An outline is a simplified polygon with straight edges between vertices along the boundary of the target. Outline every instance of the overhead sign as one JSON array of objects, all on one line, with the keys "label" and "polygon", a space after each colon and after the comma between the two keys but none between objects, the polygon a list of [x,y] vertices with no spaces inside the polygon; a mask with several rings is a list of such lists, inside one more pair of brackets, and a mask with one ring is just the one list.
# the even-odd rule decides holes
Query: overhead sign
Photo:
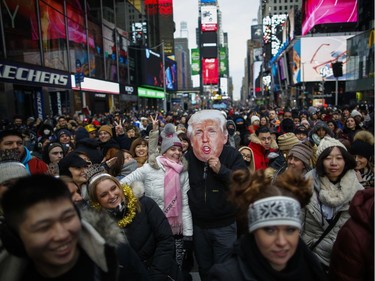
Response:
[{"label": "overhead sign", "polygon": [[192,75],[198,75],[200,71],[200,57],[199,50],[198,48],[194,48],[192,49],[191,50],[191,65]]},{"label": "overhead sign", "polygon": [[165,98],[165,95],[163,91],[159,91],[154,89],[145,88],[141,87],[138,87],[138,95],[139,97],[150,98],[157,98],[161,99]]},{"label": "overhead sign", "polygon": [[120,93],[119,84],[115,82],[106,81],[92,78],[85,78],[84,82],[83,82],[79,85],[82,87],[80,87],[76,84],[75,83],[74,79],[74,75],[72,75],[72,89],[75,90],[79,90],[93,92],[99,93],[114,94],[118,94]]},{"label": "overhead sign", "polygon": [[205,32],[208,31],[217,31],[218,27],[217,20],[217,7],[213,5],[208,5],[210,6],[201,6],[201,30]]},{"label": "overhead sign", "polygon": [[206,85],[218,84],[219,80],[218,60],[217,58],[207,59],[203,58],[205,59],[202,59],[202,68],[203,84]]},{"label": "overhead sign", "polygon": [[69,73],[53,69],[45,68],[34,65],[33,66],[0,60],[0,81],[3,82],[32,85],[37,86],[57,87],[62,88],[71,88],[71,78]]}]

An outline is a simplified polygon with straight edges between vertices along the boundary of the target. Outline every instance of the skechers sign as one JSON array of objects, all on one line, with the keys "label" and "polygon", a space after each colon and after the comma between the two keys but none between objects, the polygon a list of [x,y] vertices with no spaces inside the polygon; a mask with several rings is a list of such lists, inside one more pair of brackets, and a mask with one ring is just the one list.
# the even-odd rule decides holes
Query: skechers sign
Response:
[{"label": "skechers sign", "polygon": [[40,67],[36,66],[25,65],[2,61],[0,59],[0,82],[4,82],[30,85],[39,86],[56,87],[63,88],[71,88],[71,81],[70,75],[66,72],[61,71],[53,69],[45,68]]}]

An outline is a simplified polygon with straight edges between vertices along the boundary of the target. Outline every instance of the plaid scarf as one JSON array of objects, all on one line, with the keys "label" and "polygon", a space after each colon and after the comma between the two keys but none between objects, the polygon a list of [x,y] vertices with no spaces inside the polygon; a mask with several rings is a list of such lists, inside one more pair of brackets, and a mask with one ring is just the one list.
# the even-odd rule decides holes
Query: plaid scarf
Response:
[{"label": "plaid scarf", "polygon": [[160,163],[164,166],[166,170],[164,178],[164,212],[172,229],[173,234],[182,234],[182,198],[180,182],[180,174],[183,169],[183,164],[174,162],[163,156],[159,158]]}]

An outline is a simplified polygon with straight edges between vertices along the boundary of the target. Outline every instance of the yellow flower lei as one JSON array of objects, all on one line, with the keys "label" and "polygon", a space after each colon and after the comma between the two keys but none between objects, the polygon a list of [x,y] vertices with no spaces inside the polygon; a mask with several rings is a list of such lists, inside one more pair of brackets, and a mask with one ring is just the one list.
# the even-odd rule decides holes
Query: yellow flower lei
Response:
[{"label": "yellow flower lei", "polygon": [[[127,199],[127,215],[117,222],[117,223],[120,228],[124,228],[133,221],[134,218],[136,214],[137,204],[138,199],[133,194],[132,190],[127,184],[121,186],[121,190],[122,189],[126,199]],[[102,209],[101,208],[100,204],[97,202],[91,202],[90,206],[91,205],[94,208],[98,210]]]}]

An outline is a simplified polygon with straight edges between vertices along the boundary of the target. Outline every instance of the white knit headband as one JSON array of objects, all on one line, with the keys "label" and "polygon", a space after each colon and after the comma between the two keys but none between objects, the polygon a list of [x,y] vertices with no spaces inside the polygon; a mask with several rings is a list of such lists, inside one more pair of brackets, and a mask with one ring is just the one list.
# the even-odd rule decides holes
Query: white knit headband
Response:
[{"label": "white knit headband", "polygon": [[248,218],[249,232],[252,232],[257,229],[264,227],[271,226],[284,225],[293,226],[301,230],[300,211],[301,209],[300,204],[298,201],[290,197],[282,196],[274,196],[263,199],[257,201],[250,205],[248,211]]}]

